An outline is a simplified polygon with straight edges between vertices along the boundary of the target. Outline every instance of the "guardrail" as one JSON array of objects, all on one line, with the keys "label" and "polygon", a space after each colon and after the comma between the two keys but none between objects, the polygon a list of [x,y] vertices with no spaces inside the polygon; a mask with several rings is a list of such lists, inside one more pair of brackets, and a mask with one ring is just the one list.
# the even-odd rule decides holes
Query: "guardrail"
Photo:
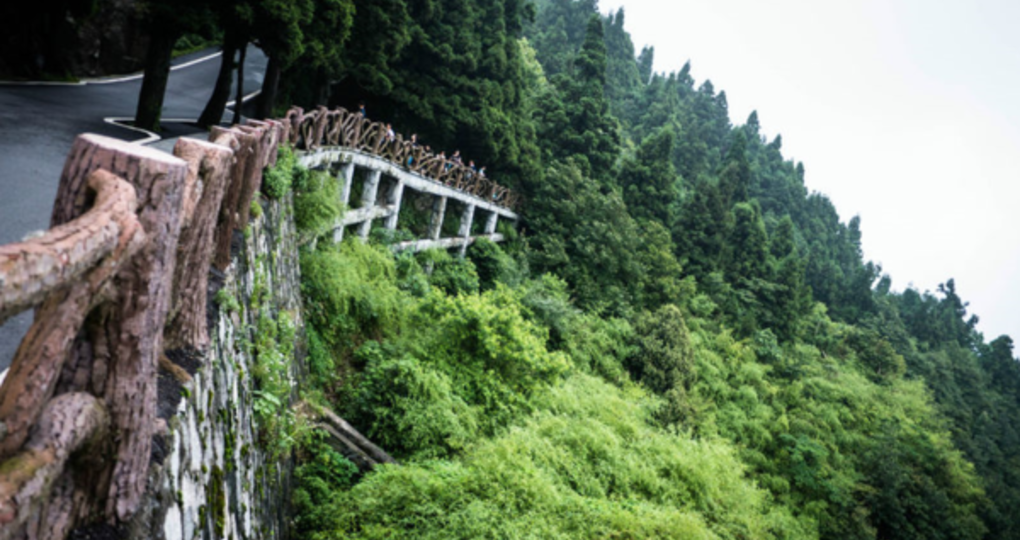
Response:
[{"label": "guardrail", "polygon": [[290,142],[297,148],[312,150],[325,146],[340,146],[376,155],[393,162],[413,172],[509,209],[518,210],[521,203],[520,196],[459,162],[426,151],[424,147],[395,133],[391,138],[385,124],[372,121],[359,113],[340,108],[332,110],[322,107],[306,112],[296,106],[288,112],[285,119],[290,124]]},{"label": "guardrail", "polygon": [[125,522],[137,511],[146,488],[153,437],[166,427],[156,417],[157,366],[164,347],[207,348],[209,341],[205,312],[208,271],[213,264],[226,268],[230,261],[230,241],[234,230],[247,221],[251,200],[260,184],[263,168],[275,160],[277,145],[289,137],[286,123],[273,121],[213,130],[210,142],[181,138],[171,154],[93,134],[80,135],[74,143],[61,177],[49,230],[39,237],[0,247],[0,321],[36,307],[35,319],[16,353],[0,391],[0,538],[64,538],[75,526],[91,521]]}]

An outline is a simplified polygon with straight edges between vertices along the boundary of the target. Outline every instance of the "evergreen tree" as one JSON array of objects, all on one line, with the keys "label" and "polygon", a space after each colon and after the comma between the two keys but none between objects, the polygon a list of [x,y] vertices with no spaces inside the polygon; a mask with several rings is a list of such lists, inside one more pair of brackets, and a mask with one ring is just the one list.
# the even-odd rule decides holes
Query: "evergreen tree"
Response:
[{"label": "evergreen tree", "polygon": [[554,110],[539,111],[542,128],[541,137],[549,143],[552,158],[559,159],[573,158],[584,174],[599,180],[603,185],[608,186],[612,177],[612,170],[619,151],[619,139],[617,122],[609,113],[607,101],[604,94],[606,63],[606,48],[604,43],[601,18],[597,15],[591,15],[583,44],[573,63],[571,77],[560,75],[554,80],[562,96],[562,114]]},{"label": "evergreen tree", "polygon": [[616,13],[608,15],[604,25],[607,62],[606,73],[605,95],[608,101],[611,113],[617,118],[624,121],[632,117],[640,89],[648,79],[641,80],[638,63],[635,58],[634,47],[629,34],[624,29],[624,10],[622,6]]},{"label": "evergreen tree", "polygon": [[764,225],[757,205],[743,202],[736,204],[733,210],[734,218],[734,224],[728,235],[726,243],[726,257],[725,266],[728,277],[733,283],[741,280],[762,279],[767,277],[768,240]]},{"label": "evergreen tree", "polygon": [[626,160],[621,169],[619,180],[629,212],[633,217],[653,220],[668,227],[673,221],[671,214],[671,208],[678,195],[678,178],[670,157],[676,136],[668,128],[664,128],[644,141],[635,156]]},{"label": "evergreen tree", "polygon": [[737,131],[732,144],[728,150],[722,169],[719,174],[719,184],[722,198],[729,205],[747,201],[750,193],[751,175],[750,165],[747,153],[747,141],[743,133]]},{"label": "evergreen tree", "polygon": [[644,46],[638,58],[638,68],[640,80],[642,84],[646,84],[650,82],[653,73],[654,53],[654,47]]},{"label": "evergreen tree", "polygon": [[[446,3],[432,0],[401,5],[385,3],[370,8],[371,35],[361,25],[361,15],[356,15],[348,56],[354,60],[344,71],[348,77],[335,86],[335,101],[353,108],[360,100],[365,103],[371,118],[391,122],[403,133],[416,133],[435,148],[459,149],[463,155],[486,167],[492,177],[512,186],[537,177],[539,153],[530,116],[530,103],[526,102],[531,74],[526,70],[519,40],[523,31],[524,5],[518,0]],[[384,35],[395,25],[394,35]],[[366,58],[357,58],[364,51]]]},{"label": "evergreen tree", "polygon": [[630,310],[639,293],[641,279],[639,262],[634,254],[638,229],[618,194],[611,192],[605,195],[597,182],[583,175],[575,164],[551,166],[529,204],[528,227],[532,231],[530,260],[535,272],[554,272],[568,282],[576,296],[578,306],[597,312],[624,313]]}]

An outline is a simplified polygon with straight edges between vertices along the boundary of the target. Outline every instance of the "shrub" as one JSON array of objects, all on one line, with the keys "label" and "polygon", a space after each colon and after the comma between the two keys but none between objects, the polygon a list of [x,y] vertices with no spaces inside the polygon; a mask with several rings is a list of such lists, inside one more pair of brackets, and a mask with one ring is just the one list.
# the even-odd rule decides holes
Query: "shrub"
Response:
[{"label": "shrub", "polygon": [[266,169],[263,174],[261,192],[271,199],[280,199],[291,189],[294,173],[297,166],[296,158],[288,145],[279,145],[277,161],[274,166]]},{"label": "shrub", "polygon": [[510,286],[518,285],[521,279],[521,272],[513,258],[508,255],[495,243],[485,238],[480,238],[467,249],[467,256],[476,269],[481,290],[490,290],[496,287],[497,282]]},{"label": "shrub", "polygon": [[636,326],[637,339],[637,348],[627,361],[627,366],[634,378],[656,393],[663,394],[674,388],[688,386],[694,378],[694,362],[690,336],[682,314],[676,306],[670,304],[662,307],[653,313],[643,315]]},{"label": "shrub", "polygon": [[419,256],[422,262],[433,267],[429,280],[432,285],[449,294],[453,295],[477,293],[479,289],[479,278],[475,268],[471,261],[452,256],[445,250],[433,249],[422,252]]},{"label": "shrub", "polygon": [[383,248],[352,240],[335,247],[301,254],[302,283],[301,287],[308,318],[335,356],[354,348],[367,339],[378,339],[396,332],[406,308],[407,297],[395,284],[395,270],[392,255]]},{"label": "shrub", "polygon": [[294,476],[296,487],[293,493],[294,527],[295,536],[301,538],[315,538],[315,532],[319,530],[327,530],[338,526],[337,515],[326,502],[337,492],[349,488],[358,474],[357,467],[325,442],[327,435],[318,429],[309,433],[301,453],[302,463],[295,469]]},{"label": "shrub", "polygon": [[306,237],[317,237],[329,231],[342,215],[342,209],[338,198],[339,189],[337,180],[332,176],[324,172],[318,171],[310,171],[304,168],[296,167],[293,174],[295,193],[294,206],[296,226],[301,234]]},{"label": "shrub", "polygon": [[434,367],[423,363],[408,355],[389,359],[376,342],[370,342],[359,350],[359,357],[372,356],[352,403],[351,422],[365,427],[370,438],[393,454],[400,456],[414,455],[418,458],[443,457],[462,449],[478,437],[479,408],[470,406],[454,393],[451,378]]},{"label": "shrub", "polygon": [[629,378],[623,364],[635,351],[635,333],[631,325],[624,319],[603,319],[590,314],[584,314],[573,319],[566,337],[563,349],[572,359],[575,365],[582,367],[610,382],[618,386],[626,384]]},{"label": "shrub", "polygon": [[580,311],[575,308],[570,301],[567,282],[551,274],[543,274],[540,278],[530,280],[522,286],[521,302],[527,309],[526,313],[531,319],[550,330],[550,347],[555,349],[560,347],[567,336],[575,318],[579,315]]},{"label": "shrub", "polygon": [[467,442],[483,435],[491,435],[514,419],[530,411],[529,401],[534,392],[551,384],[569,369],[569,359],[563,354],[545,350],[545,330],[525,319],[518,298],[508,289],[501,287],[488,293],[447,297],[435,290],[424,298],[407,323],[407,330],[397,342],[389,345],[369,343],[357,351],[356,358],[365,365],[365,375],[351,401],[350,416],[405,456],[432,457],[446,455],[462,449]]},{"label": "shrub", "polygon": [[767,494],[747,479],[732,447],[723,441],[698,440],[653,429],[649,423],[649,404],[639,392],[618,390],[590,376],[576,375],[536,397],[537,412],[515,429],[471,447],[462,460],[434,461],[379,467],[348,492],[338,493],[327,503],[335,514],[329,525],[331,537],[386,538],[413,536],[417,538],[653,538],[728,539],[810,538],[813,531],[804,531],[784,507],[775,505]]}]

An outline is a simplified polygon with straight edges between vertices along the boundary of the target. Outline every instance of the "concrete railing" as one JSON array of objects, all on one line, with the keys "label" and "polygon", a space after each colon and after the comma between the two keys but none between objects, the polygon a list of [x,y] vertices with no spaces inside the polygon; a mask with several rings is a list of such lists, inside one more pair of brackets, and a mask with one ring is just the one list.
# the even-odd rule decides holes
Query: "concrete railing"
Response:
[{"label": "concrete railing", "polygon": [[425,147],[395,133],[391,136],[387,126],[379,122],[374,122],[359,113],[340,108],[332,110],[322,107],[308,112],[296,107],[290,110],[285,119],[290,125],[290,142],[297,148],[311,151],[324,147],[343,147],[371,154],[392,162],[409,171],[506,208],[517,210],[522,202],[519,195],[459,162],[426,151]]},{"label": "concrete railing", "polygon": [[[306,168],[335,170],[340,187],[340,202],[346,206],[354,199],[357,207],[346,212],[334,226],[334,241],[341,242],[348,227],[353,228],[361,239],[367,239],[374,223],[378,221],[388,230],[396,230],[402,209],[411,193],[417,194],[417,202],[427,202],[430,209],[428,227],[424,238],[395,244],[391,246],[394,251],[421,251],[429,249],[458,249],[459,255],[464,256],[469,245],[482,237],[500,243],[504,237],[496,232],[499,217],[515,222],[520,218],[515,212],[486,198],[482,198],[421,175],[384,158],[343,147],[323,147],[313,150],[299,152],[298,162]],[[442,234],[450,200],[460,204],[459,221],[455,236],[443,238]],[[363,178],[360,194],[353,192],[355,176],[360,172]],[[483,224],[479,235],[472,235],[472,229],[476,220]]]}]

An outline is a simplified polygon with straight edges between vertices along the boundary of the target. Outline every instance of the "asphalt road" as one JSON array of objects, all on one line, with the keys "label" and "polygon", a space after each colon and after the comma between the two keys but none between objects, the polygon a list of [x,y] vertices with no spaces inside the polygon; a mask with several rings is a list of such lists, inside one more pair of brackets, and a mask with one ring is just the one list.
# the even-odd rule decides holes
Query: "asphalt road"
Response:
[{"label": "asphalt road", "polygon": [[[51,210],[66,156],[75,137],[81,133],[90,132],[132,141],[146,138],[145,134],[104,122],[105,117],[134,117],[141,81],[141,76],[127,76],[128,80],[93,82],[82,85],[6,85],[0,82],[0,245],[19,241],[31,232],[48,229]],[[174,66],[185,66],[172,70],[164,102],[163,119],[197,119],[211,94],[220,64],[220,56],[188,65],[217,51],[206,50],[174,60]],[[0,371],[5,370],[31,322],[31,311],[15,317],[0,327]],[[260,87],[267,60],[259,49],[251,47],[246,54],[244,92],[249,95]]]}]

